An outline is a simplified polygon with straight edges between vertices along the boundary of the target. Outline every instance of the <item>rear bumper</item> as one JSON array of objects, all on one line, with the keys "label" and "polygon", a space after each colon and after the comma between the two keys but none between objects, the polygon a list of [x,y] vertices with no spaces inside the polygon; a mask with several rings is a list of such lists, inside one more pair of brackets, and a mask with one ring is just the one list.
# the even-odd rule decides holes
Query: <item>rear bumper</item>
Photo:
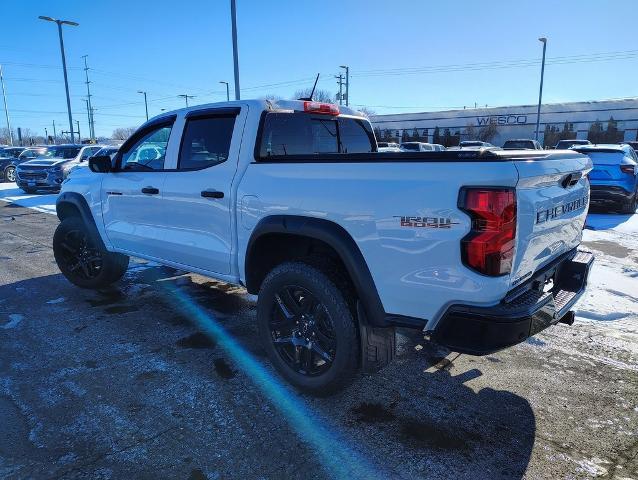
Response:
[{"label": "rear bumper", "polygon": [[609,203],[621,203],[625,202],[631,198],[634,192],[625,188],[624,186],[600,185],[591,185],[590,190],[590,203],[604,204]]},{"label": "rear bumper", "polygon": [[[519,343],[550,326],[559,322],[569,311],[584,292],[590,269],[594,259],[592,253],[574,249],[545,267],[530,280],[510,292],[500,304],[490,307],[480,307],[464,305],[454,305],[449,307],[431,334],[436,341],[454,351],[476,355],[485,355]],[[550,279],[554,281],[551,290],[544,292],[543,288]]]}]

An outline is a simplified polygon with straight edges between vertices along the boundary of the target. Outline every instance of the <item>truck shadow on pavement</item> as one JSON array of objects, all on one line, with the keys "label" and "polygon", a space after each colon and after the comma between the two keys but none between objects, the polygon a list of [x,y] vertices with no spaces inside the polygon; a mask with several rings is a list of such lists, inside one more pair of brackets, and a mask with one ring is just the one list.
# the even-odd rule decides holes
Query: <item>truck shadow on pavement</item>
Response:
[{"label": "truck shadow on pavement", "polygon": [[[234,337],[244,354],[253,356],[280,381],[270,366],[256,336],[254,299],[240,288],[156,266],[131,261],[129,272],[117,286],[97,293],[72,287],[60,274],[29,279],[0,287],[0,405],[11,405],[0,417],[9,434],[0,444],[0,463],[12,473],[8,478],[53,477],[93,478],[106,468],[114,478],[153,478],[149,472],[162,472],[161,478],[251,477],[274,478],[327,478],[320,452],[295,437],[289,418],[263,396],[249,371],[245,371],[211,338],[192,326],[190,315],[167,293],[166,284],[186,294]],[[327,399],[297,395],[304,411],[330,427],[340,439],[370,461],[384,478],[522,478],[530,460],[536,429],[534,412],[527,400],[511,392],[470,386],[481,374],[480,366],[500,362],[495,356],[473,361],[477,367],[457,366],[454,356],[427,342],[416,332],[402,332],[397,360],[378,374],[359,376],[349,388]]]}]

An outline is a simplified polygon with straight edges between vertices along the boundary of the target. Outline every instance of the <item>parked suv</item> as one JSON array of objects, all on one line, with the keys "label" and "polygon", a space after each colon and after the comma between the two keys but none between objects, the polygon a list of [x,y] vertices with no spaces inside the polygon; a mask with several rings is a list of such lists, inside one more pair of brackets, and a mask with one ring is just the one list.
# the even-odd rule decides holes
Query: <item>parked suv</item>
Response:
[{"label": "parked suv", "polygon": [[584,139],[565,139],[563,140],[559,140],[557,144],[555,145],[554,149],[568,149],[572,147],[583,145],[591,145],[591,141]]},{"label": "parked suv", "polygon": [[[376,371],[393,359],[396,326],[420,329],[451,350],[480,356],[514,345],[558,322],[574,322],[572,307],[584,291],[593,255],[578,249],[588,205],[590,158],[573,151],[546,152],[479,150],[379,153],[370,121],[349,108],[320,102],[246,100],[198,106],[166,113],[147,122],[125,142],[114,157],[96,156],[89,159],[89,169],[79,169],[65,180],[55,208],[61,222],[53,235],[53,253],[63,275],[79,287],[100,289],[121,278],[132,255],[243,286],[257,296],[257,332],[272,363],[284,378],[302,390],[324,394],[345,385],[357,370]],[[215,330],[206,316],[195,313],[205,331]],[[191,315],[197,304],[188,302]]]},{"label": "parked suv", "polygon": [[589,156],[593,163],[593,169],[589,175],[591,186],[591,205],[618,207],[623,213],[634,213],[638,205],[638,157],[634,149],[626,144],[600,144],[598,145],[588,145],[571,148]]},{"label": "parked suv", "polygon": [[72,168],[85,160],[102,148],[102,146],[96,145],[87,146],[70,144],[28,149],[20,155],[28,155],[34,158],[18,165],[16,171],[16,183],[25,193],[33,193],[38,190],[59,191],[62,183]]},{"label": "parked suv", "polygon": [[9,182],[15,182],[16,178],[16,167],[20,161],[20,154],[26,149],[23,147],[5,147],[0,152],[0,181]]}]

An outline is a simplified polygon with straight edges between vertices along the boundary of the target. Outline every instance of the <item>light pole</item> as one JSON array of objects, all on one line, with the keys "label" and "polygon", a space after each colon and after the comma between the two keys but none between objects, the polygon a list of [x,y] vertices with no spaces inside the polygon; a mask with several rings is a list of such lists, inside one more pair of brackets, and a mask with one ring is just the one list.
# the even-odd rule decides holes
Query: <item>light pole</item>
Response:
[{"label": "light pole", "polygon": [[339,105],[343,105],[343,83],[344,85],[343,78],[343,74],[340,73],[339,75],[334,77],[337,79],[337,83],[339,87],[338,100],[339,98]]},{"label": "light pole", "polygon": [[539,96],[537,112],[536,127],[536,133],[535,138],[537,141],[539,137],[540,119],[540,115],[542,99],[543,82],[544,76],[544,72],[546,52],[547,38],[545,37],[540,37],[538,40],[543,43],[542,64],[541,68],[541,72],[539,92]]},{"label": "light pole", "polygon": [[59,36],[60,45],[62,60],[64,76],[66,94],[68,114],[70,129],[71,143],[74,143],[73,121],[72,119],[70,99],[68,84],[66,63],[62,31],[62,25],[79,26],[79,24],[75,22],[65,20],[61,20],[46,16],[40,16],[37,18],[47,21],[53,22],[57,24]]},{"label": "light pole", "polygon": [[7,104],[5,88],[3,76],[2,71],[2,67],[0,64],[0,83],[2,87],[2,89],[4,104],[5,113],[10,145],[13,146],[13,138],[10,123]]},{"label": "light pole", "polygon": [[239,73],[238,56],[237,37],[236,14],[236,4],[235,0],[231,0],[231,10],[232,32],[233,53],[234,65],[234,72],[235,94],[235,100],[240,100],[240,92]]},{"label": "light pole", "polygon": [[[77,119],[76,121],[78,137],[78,143],[81,143],[80,126],[79,122]],[[73,143],[73,140],[72,141]]]},{"label": "light pole", "polygon": [[225,81],[221,81],[218,83],[225,84],[226,88],[227,97],[227,101],[229,101],[229,83]]},{"label": "light pole", "polygon": [[48,131],[46,127],[45,128],[45,137],[46,141],[45,139],[47,146],[49,143]]},{"label": "light pole", "polygon": [[347,107],[349,104],[349,67],[344,65],[342,65],[339,67],[345,69],[346,93],[345,97],[346,105]]},{"label": "light pole", "polygon": [[87,110],[89,117],[88,121],[89,131],[89,135],[91,139],[95,139],[94,120],[92,114],[91,96],[90,89],[90,82],[88,74],[89,68],[87,63],[87,59],[88,55],[83,55],[82,57],[84,60],[85,67],[84,69],[86,78],[87,92],[87,97],[88,101]]},{"label": "light pole", "polygon": [[188,99],[191,98],[196,98],[192,95],[182,94],[177,96],[185,99],[185,102],[187,108],[188,106]]},{"label": "light pole", "polygon": [[56,145],[57,143],[57,134],[56,129],[55,120],[53,120],[53,144]]},{"label": "light pole", "polygon": [[[87,112],[87,116],[90,134],[91,140],[95,139],[94,138],[94,134],[93,131],[91,127],[92,124],[91,119],[91,109],[89,100],[85,99],[84,98],[85,105],[86,103]],[[78,129],[78,136],[79,134],[79,127]]]},{"label": "light pole", "polygon": [[148,114],[147,97],[147,92],[145,91],[139,91],[136,93],[143,94],[144,96],[145,107],[146,115],[146,120],[147,122],[149,118]]}]

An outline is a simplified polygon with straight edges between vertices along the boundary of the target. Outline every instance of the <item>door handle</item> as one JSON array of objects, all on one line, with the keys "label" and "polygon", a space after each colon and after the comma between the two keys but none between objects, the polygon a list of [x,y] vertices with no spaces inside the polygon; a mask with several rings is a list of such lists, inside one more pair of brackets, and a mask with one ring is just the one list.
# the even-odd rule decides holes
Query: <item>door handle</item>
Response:
[{"label": "door handle", "polygon": [[210,189],[206,190],[201,191],[201,196],[207,198],[212,198],[219,199],[224,198],[224,194],[223,192]]},{"label": "door handle", "polygon": [[158,189],[154,187],[145,187],[141,189],[141,192],[145,194],[149,194],[154,195],[159,194],[159,189]]}]

